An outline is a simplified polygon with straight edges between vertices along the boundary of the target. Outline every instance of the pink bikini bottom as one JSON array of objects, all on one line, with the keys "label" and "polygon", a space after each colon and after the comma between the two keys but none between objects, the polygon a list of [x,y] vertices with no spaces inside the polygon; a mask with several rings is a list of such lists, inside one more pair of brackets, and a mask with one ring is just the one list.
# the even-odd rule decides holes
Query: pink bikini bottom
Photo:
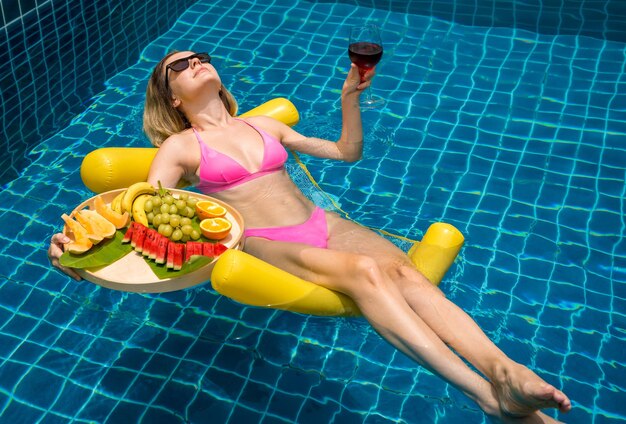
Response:
[{"label": "pink bikini bottom", "polygon": [[327,248],[328,232],[325,213],[323,209],[316,207],[308,220],[302,224],[289,226],[260,228],[249,228],[244,231],[244,237],[258,237],[276,241],[281,241],[306,244],[314,247]]}]

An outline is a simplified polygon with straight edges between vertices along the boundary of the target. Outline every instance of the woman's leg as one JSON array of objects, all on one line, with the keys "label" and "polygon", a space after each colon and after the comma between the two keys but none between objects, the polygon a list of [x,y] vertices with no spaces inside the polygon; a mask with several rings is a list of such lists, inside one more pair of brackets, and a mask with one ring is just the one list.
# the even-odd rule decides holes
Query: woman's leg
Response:
[{"label": "woman's leg", "polygon": [[467,314],[444,296],[442,292],[419,273],[404,254],[391,243],[369,230],[349,221],[341,220],[331,220],[334,237],[329,246],[341,250],[351,250],[377,259],[379,266],[394,282],[409,306],[437,335],[443,341],[471,363],[491,381],[497,393],[502,411],[513,416],[523,416],[537,409],[554,407],[566,413],[571,407],[569,399],[560,391],[548,384],[527,368],[511,360],[493,343]]},{"label": "woman's leg", "polygon": [[246,242],[246,251],[263,260],[302,278],[343,293],[353,298],[365,317],[381,336],[408,356],[452,384],[476,402],[486,412],[491,415],[498,415],[498,404],[490,384],[478,374],[472,370],[442,342],[440,338],[419,318],[406,302],[397,288],[384,273],[381,273],[375,261],[365,256],[339,251],[315,248],[305,245],[273,241],[257,238],[248,238]]},{"label": "woman's leg", "polygon": [[[342,292],[352,297],[373,327],[388,341],[408,356],[443,378],[476,402],[485,413],[504,422],[512,421],[511,417],[502,414],[501,406],[493,387],[490,383],[472,370],[453,352],[442,341],[409,306],[396,286],[379,268],[376,262],[369,257],[345,252],[313,248],[303,245],[251,238],[246,241],[246,251],[291,273],[331,289]],[[555,422],[552,418],[540,413],[529,411],[522,422]]]}]

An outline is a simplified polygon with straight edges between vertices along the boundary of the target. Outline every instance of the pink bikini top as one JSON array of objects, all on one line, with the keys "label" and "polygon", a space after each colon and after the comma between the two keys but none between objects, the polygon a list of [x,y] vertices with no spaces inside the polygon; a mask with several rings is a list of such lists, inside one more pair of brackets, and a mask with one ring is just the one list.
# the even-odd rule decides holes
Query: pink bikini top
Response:
[{"label": "pink bikini top", "polygon": [[199,169],[199,174],[200,180],[196,187],[204,193],[213,193],[223,191],[265,175],[278,171],[282,168],[288,157],[287,152],[279,141],[274,137],[247,122],[242,120],[244,122],[255,130],[261,135],[264,146],[264,154],[261,166],[258,171],[251,173],[240,164],[230,157],[213,149],[204,143],[198,132],[194,128],[193,130],[199,143],[201,151],[201,159]]}]

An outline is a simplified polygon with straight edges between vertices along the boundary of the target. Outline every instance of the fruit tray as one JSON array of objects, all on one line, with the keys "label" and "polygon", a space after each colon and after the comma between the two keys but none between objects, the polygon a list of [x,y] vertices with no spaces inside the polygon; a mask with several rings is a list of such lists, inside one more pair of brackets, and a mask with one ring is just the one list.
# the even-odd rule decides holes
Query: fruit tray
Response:
[{"label": "fruit tray", "polygon": [[[218,257],[208,264],[192,272],[173,278],[159,279],[154,273],[143,256],[139,253],[132,251],[117,261],[111,264],[98,269],[74,269],[83,279],[107,288],[130,292],[154,293],[180,290],[204,283],[209,281],[211,272]],[[244,225],[242,216],[230,205],[212,197],[194,192],[175,189],[168,189],[175,197],[184,192],[200,200],[210,200],[219,204],[225,208],[227,212],[225,218],[231,222],[232,228],[228,236],[219,242],[232,249],[240,249]],[[107,205],[124,189],[119,189],[99,194]],[[88,207],[92,207],[96,195],[76,207],[73,213]],[[63,231],[67,234],[68,229],[64,227]]]}]

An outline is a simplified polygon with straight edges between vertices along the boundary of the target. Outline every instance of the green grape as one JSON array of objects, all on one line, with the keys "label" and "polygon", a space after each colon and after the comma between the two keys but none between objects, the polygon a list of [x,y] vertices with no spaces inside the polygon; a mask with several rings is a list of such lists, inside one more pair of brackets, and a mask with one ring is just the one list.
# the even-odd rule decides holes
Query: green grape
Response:
[{"label": "green grape", "polygon": [[149,212],[148,214],[147,212],[147,218],[149,223],[152,223],[155,215],[153,212]]},{"label": "green grape", "polygon": [[164,204],[171,205],[174,201],[174,199],[172,195],[168,194],[164,196],[163,199],[162,198]]},{"label": "green grape", "polygon": [[145,202],[144,207],[145,212],[149,212],[148,213],[152,211],[154,207],[152,200],[151,201],[150,199]]},{"label": "green grape", "polygon": [[186,193],[182,193],[179,195],[179,199],[186,201],[189,197],[190,196]]},{"label": "green grape", "polygon": [[161,214],[154,215],[152,223],[153,227],[158,228],[161,223]]},{"label": "green grape", "polygon": [[184,235],[190,235],[193,230],[193,227],[190,225],[184,225],[181,227],[181,231],[182,231]]},{"label": "green grape", "polygon": [[[166,237],[170,237],[172,235],[173,231],[172,225],[166,224],[161,225],[163,226],[162,231],[160,231],[161,234]],[[161,230],[161,226],[159,229]]]},{"label": "green grape", "polygon": [[186,243],[190,239],[189,235],[183,234],[183,235],[180,241]]},{"label": "green grape", "polygon": [[160,196],[156,195],[154,196],[153,196],[151,200],[154,208],[157,208],[161,206],[162,202],[162,200]]},{"label": "green grape", "polygon": [[180,221],[180,226],[191,225],[192,220],[190,218],[186,217],[182,217]]},{"label": "green grape", "polygon": [[176,227],[180,226],[181,219],[180,215],[175,214],[171,214],[170,217],[169,222],[172,227]]},{"label": "green grape", "polygon": [[165,228],[167,224],[160,224],[157,229],[158,233],[163,235],[164,228]]},{"label": "green grape", "polygon": [[172,204],[171,206],[170,204],[169,211],[167,211],[171,214],[178,214],[178,210],[179,211],[176,205]]},{"label": "green grape", "polygon": [[180,213],[182,214],[189,218],[193,218],[195,214],[195,210],[191,208],[188,206],[186,206],[184,210],[184,213]]},{"label": "green grape", "polygon": [[173,231],[170,237],[172,241],[180,241],[183,236],[183,234],[181,230],[177,228],[178,229],[173,230]]},{"label": "green grape", "polygon": [[189,198],[186,203],[187,205],[193,209],[195,209],[196,205],[196,204],[198,201],[198,199],[196,198]]},{"label": "green grape", "polygon": [[182,210],[187,204],[188,203],[184,200],[178,199],[180,200],[176,200],[174,204],[178,210]]},{"label": "green grape", "polygon": [[164,203],[160,206],[160,212],[163,213],[169,213],[169,205]]},{"label": "green grape", "polygon": [[162,213],[161,216],[161,221],[159,221],[163,224],[169,224],[170,217],[169,213]]},{"label": "green grape", "polygon": [[200,233],[195,229],[194,228],[190,234],[190,238],[193,240],[198,240],[200,237]]}]

